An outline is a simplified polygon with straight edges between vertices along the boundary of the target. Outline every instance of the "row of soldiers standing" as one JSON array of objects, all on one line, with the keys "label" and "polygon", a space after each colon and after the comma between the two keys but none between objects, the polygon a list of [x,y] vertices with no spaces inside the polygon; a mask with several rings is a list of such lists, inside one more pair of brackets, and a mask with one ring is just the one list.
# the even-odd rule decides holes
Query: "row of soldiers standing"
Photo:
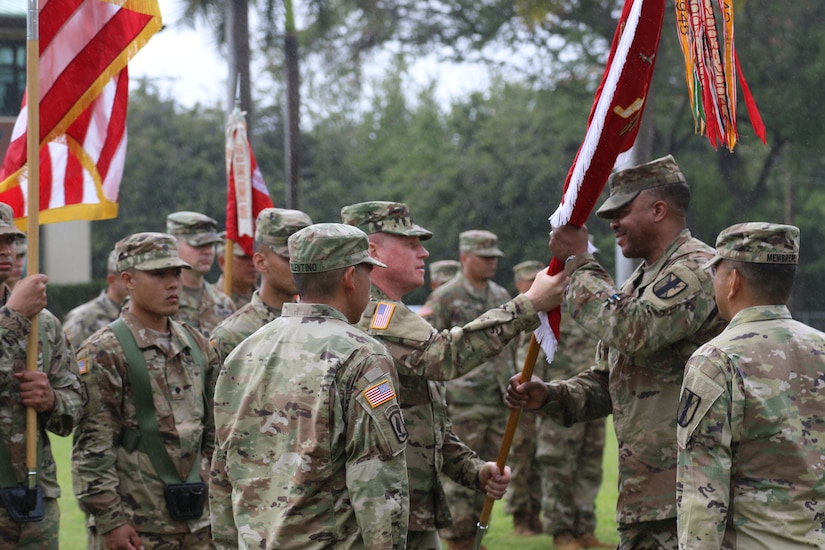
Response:
[{"label": "row of soldiers standing", "polygon": [[[507,406],[537,408],[567,425],[613,414],[619,447],[619,548],[732,548],[771,539],[773,547],[803,547],[823,542],[821,477],[809,474],[822,468],[820,379],[825,335],[791,320],[786,307],[798,259],[798,229],[758,222],[734,226],[720,233],[715,254],[684,227],[690,188],[671,157],[611,175],[611,196],[597,213],[610,221],[624,255],[645,261],[620,289],[587,250],[587,230],[567,226],[553,230],[549,248],[566,266],[557,277],[539,271],[531,288],[472,319],[438,330],[423,319],[462,315],[495,291],[472,283],[489,277],[493,254],[482,255],[427,302],[420,317],[403,305],[402,296],[423,284],[427,252],[420,242],[433,235],[415,223],[402,203],[367,202],[342,209],[343,224],[313,224],[298,230],[286,239],[289,266],[300,303],[284,303],[280,315],[238,345],[222,360],[199,328],[172,320],[186,299],[203,300],[203,256],[183,260],[184,238],[142,232],[117,243],[117,266],[130,298],[119,319],[83,341],[75,362],[56,321],[45,312],[45,276],[31,275],[5,291],[0,320],[4,367],[18,384],[3,384],[4,400],[36,409],[45,428],[60,434],[76,429],[73,459],[75,494],[89,517],[91,545],[108,548],[225,547],[295,547],[441,548],[437,530],[451,524],[439,472],[478,494],[501,498],[511,473],[483,460],[456,433],[461,424],[475,437],[493,404],[488,392],[507,386]],[[509,341],[538,325],[538,314],[565,301],[572,317],[600,339],[593,368],[560,382],[499,380],[502,370],[472,370],[505,350]],[[40,373],[23,373],[20,337],[38,311],[48,331],[41,338]],[[44,535],[30,547],[53,547],[53,534],[0,516],[4,542]],[[11,271],[8,250],[19,234],[2,208],[0,276]],[[51,458],[44,432],[42,487],[47,516],[56,494],[47,484]],[[9,436],[9,459],[18,482],[21,439]],[[456,425],[451,424],[445,382],[461,377],[454,396]],[[467,236],[468,245],[496,252],[496,242],[479,233]],[[19,417],[3,415],[3,429],[19,429]],[[466,534],[446,535],[452,546],[466,544]],[[759,452],[772,449],[783,461],[764,460]],[[457,508],[455,530],[460,533],[464,516]],[[186,278],[202,285],[187,292]],[[574,538],[571,549],[587,545]]]},{"label": "row of soldiers standing", "polygon": [[[74,423],[75,441],[72,460],[76,496],[89,518],[90,545],[94,547],[162,547],[172,539],[192,549],[209,544],[209,512],[202,499],[204,479],[209,481],[219,511],[220,473],[225,471],[217,457],[211,480],[209,474],[214,432],[212,391],[223,359],[238,342],[280,314],[278,306],[293,298],[297,289],[282,276],[292,268],[286,237],[312,222],[304,213],[274,209],[262,213],[256,238],[256,252],[265,257],[261,288],[247,305],[220,324],[217,319],[233,306],[202,278],[210,267],[215,236],[211,220],[194,212],[169,215],[168,234],[140,233],[117,242],[115,267],[129,300],[116,322],[99,329],[78,346],[76,366],[66,365],[66,375],[76,374],[74,394],[83,401],[78,415],[69,415],[69,433]],[[509,471],[500,473],[494,463],[482,461],[449,430],[443,393],[430,393],[439,383],[426,381],[458,377],[501,349],[524,329],[537,325],[536,310],[552,307],[553,303],[536,291],[501,305],[480,321],[453,331],[436,331],[399,301],[402,295],[423,284],[424,260],[428,254],[418,240],[432,235],[413,223],[405,206],[397,203],[372,202],[352,206],[347,222],[371,232],[370,251],[394,266],[381,269],[391,275],[382,282],[368,284],[384,305],[399,307],[386,323],[380,330],[388,347],[397,351],[392,370],[402,366],[404,374],[399,390],[404,410],[403,442],[409,437],[421,454],[405,462],[404,478],[421,485],[408,491],[413,502],[389,541],[391,546],[426,547],[439,544],[437,530],[451,521],[438,475],[441,470],[469,486],[500,499],[509,480]],[[67,318],[68,334],[95,328],[80,310]],[[56,545],[56,528],[32,542],[33,547]],[[270,284],[278,279],[280,301],[263,302],[272,295]],[[112,300],[107,291],[89,304],[88,310]],[[232,524],[214,523],[214,537],[221,541],[221,528],[235,528]],[[20,527],[9,539],[23,546],[24,530]],[[154,409],[155,419],[148,423],[142,411]],[[244,530],[225,541],[231,548]],[[182,323],[173,319],[188,313],[195,315]],[[141,383],[137,371],[149,374]],[[214,346],[203,337],[211,332]],[[46,494],[52,505],[57,494]],[[550,294],[548,277],[544,294]]]}]

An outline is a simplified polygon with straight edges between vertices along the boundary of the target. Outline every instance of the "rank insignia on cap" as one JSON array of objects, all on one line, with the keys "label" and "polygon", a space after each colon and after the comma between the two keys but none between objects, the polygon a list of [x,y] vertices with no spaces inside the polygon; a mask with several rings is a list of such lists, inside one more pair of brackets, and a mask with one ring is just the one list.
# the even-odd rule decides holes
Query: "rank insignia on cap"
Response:
[{"label": "rank insignia on cap", "polygon": [[364,390],[364,396],[372,408],[374,408],[396,397],[396,394],[390,382],[385,380]]},{"label": "rank insignia on cap", "polygon": [[670,273],[663,279],[655,284],[653,288],[653,291],[656,296],[662,299],[669,299],[674,297],[686,289],[688,285],[683,280],[673,273]]},{"label": "rank insignia on cap", "polygon": [[79,374],[84,375],[88,373],[88,368],[87,361],[84,357],[84,359],[81,359],[77,360],[78,369],[79,369]]},{"label": "rank insignia on cap", "polygon": [[380,302],[378,303],[371,321],[370,328],[373,329],[384,330],[388,327],[396,306],[394,304],[386,302]]}]

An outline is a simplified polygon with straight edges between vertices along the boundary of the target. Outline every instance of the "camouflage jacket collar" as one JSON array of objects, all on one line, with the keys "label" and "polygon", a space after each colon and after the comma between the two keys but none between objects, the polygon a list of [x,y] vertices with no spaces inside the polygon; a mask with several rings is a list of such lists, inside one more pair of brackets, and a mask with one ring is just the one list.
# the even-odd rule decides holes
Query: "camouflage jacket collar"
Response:
[{"label": "camouflage jacket collar", "polygon": [[681,246],[691,239],[690,229],[684,228],[668,246],[660,257],[654,264],[647,266],[643,263],[638,267],[636,271],[628,280],[635,280],[640,270],[643,274],[641,284],[635,288],[647,286],[653,282],[665,265],[669,263],[672,257]]},{"label": "camouflage jacket collar", "polygon": [[744,308],[737,313],[730,322],[727,328],[729,329],[742,324],[767,320],[792,319],[792,315],[786,305],[765,305],[761,306],[755,306]]},{"label": "camouflage jacket collar", "polygon": [[382,301],[385,302],[389,302],[406,306],[403,302],[391,298],[382,290],[378,287],[373,284],[371,287],[371,301],[376,302]]},{"label": "camouflage jacket collar", "polygon": [[314,303],[285,303],[282,312],[282,317],[313,317],[318,318],[325,317],[340,320],[349,324],[344,314],[340,312],[330,305]]},{"label": "camouflage jacket collar", "polygon": [[[125,310],[121,312],[121,317],[133,335],[137,344],[140,349],[145,349],[153,346],[162,349],[158,344],[153,332],[148,329],[132,312]],[[179,354],[185,349],[190,347],[188,338],[182,325],[169,317],[168,322],[170,338],[170,345],[169,358]]]},{"label": "camouflage jacket collar", "polygon": [[281,316],[282,310],[277,308],[273,308],[267,305],[260,297],[260,289],[256,289],[253,293],[250,300],[250,307],[254,308],[263,318],[267,319],[267,322]]}]

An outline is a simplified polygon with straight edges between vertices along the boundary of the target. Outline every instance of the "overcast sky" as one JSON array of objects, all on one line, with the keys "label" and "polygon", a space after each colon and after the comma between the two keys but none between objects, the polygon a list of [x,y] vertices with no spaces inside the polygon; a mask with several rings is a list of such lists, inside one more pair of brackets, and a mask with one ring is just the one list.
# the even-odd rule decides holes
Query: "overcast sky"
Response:
[{"label": "overcast sky", "polygon": [[194,30],[180,24],[180,15],[184,8],[180,0],[159,0],[163,21],[165,28],[150,39],[149,43],[138,52],[129,64],[130,76],[133,80],[143,77],[147,78],[163,92],[173,96],[182,105],[191,106],[197,103],[213,106],[224,102],[224,84],[226,76],[226,62],[219,54],[210,29],[204,27]]},{"label": "overcast sky", "polygon": [[[131,79],[146,78],[166,96],[174,97],[177,103],[190,107],[198,103],[209,106],[222,106],[225,101],[225,81],[227,77],[227,62],[218,51],[211,29],[202,25],[195,30],[179,23],[183,8],[182,0],[159,0],[164,29],[152,37],[147,45],[140,50],[129,64]],[[438,80],[436,96],[441,102],[447,103],[453,98],[488,86],[488,79],[479,68],[453,65],[446,67],[430,59],[423,59],[412,67],[411,72],[416,83],[422,86],[432,80]]]}]

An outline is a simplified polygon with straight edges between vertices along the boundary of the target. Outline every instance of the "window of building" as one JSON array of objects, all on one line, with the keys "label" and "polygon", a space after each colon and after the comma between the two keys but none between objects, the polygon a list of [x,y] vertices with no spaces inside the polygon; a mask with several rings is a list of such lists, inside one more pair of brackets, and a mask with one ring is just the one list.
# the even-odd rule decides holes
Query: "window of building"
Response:
[{"label": "window of building", "polygon": [[26,42],[0,40],[0,116],[8,116],[15,117],[19,114],[26,83]]}]

